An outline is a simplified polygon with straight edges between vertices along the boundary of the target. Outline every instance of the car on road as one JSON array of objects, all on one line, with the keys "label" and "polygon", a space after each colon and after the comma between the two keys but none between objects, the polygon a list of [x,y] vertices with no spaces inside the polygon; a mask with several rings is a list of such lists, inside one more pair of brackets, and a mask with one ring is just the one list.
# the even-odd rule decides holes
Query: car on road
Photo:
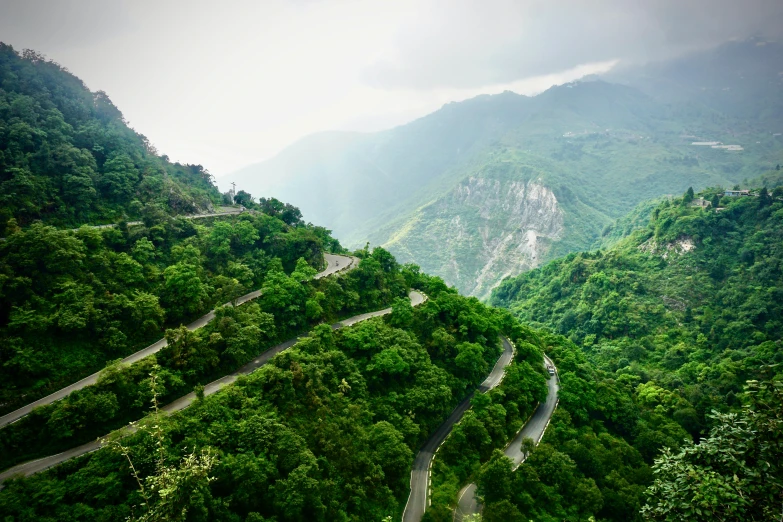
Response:
[{"label": "car on road", "polygon": [[551,365],[547,365],[547,370],[550,375],[553,376],[555,375],[555,368]]}]

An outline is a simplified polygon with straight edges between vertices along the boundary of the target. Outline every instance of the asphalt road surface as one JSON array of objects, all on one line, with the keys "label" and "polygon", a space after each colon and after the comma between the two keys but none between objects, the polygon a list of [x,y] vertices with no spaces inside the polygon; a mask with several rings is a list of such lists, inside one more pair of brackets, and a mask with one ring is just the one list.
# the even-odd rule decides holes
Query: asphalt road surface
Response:
[{"label": "asphalt road surface", "polygon": [[[410,482],[411,490],[402,518],[403,522],[419,522],[429,504],[428,497],[430,482],[430,473],[432,458],[439,447],[446,438],[456,423],[460,420],[464,413],[470,406],[470,402],[476,391],[469,394],[454,410],[422,447],[416,456],[412,469]],[[500,384],[506,368],[513,358],[513,349],[509,341],[503,337],[502,341],[504,350],[490,373],[478,389],[482,394]]]},{"label": "asphalt road surface", "polygon": [[[548,380],[548,393],[546,401],[540,404],[527,422],[504,451],[505,455],[513,461],[515,470],[525,460],[526,456],[522,451],[521,447],[523,439],[530,438],[538,444],[542,438],[557,405],[558,400],[557,396],[559,388],[558,376],[556,375]],[[460,491],[457,507],[454,514],[454,522],[461,522],[464,516],[480,513],[481,507],[476,498],[476,484],[470,484]],[[544,364],[554,366],[553,362],[545,356]]]},{"label": "asphalt road surface", "polygon": [[[182,217],[188,219],[197,219],[230,215],[236,215],[245,212],[254,212],[256,211],[248,210],[242,211],[241,209],[232,207],[221,207],[221,212],[205,214],[198,214],[178,216],[173,217]],[[112,228],[119,226],[115,223],[109,223],[111,224],[97,225],[88,225],[88,227],[97,229]],[[132,221],[127,223],[128,226],[142,225],[143,221]],[[80,230],[77,228],[68,230],[75,231]],[[0,238],[0,241],[5,241],[7,238]]]},{"label": "asphalt road surface", "polygon": [[[84,388],[97,382],[101,372],[96,372],[47,396],[0,417],[0,428],[12,423],[30,413],[34,408],[52,403],[65,397],[74,391]],[[343,270],[349,270],[358,265],[359,259],[354,257],[329,254],[324,254],[324,258],[327,265],[325,269],[316,275],[317,280]],[[149,346],[123,359],[120,363],[131,364],[159,351],[167,345],[167,340],[163,338]],[[213,310],[189,324],[187,328],[192,331],[202,327],[211,321],[215,315]],[[234,301],[236,306],[261,296],[261,290],[256,290],[240,297]]]},{"label": "asphalt road surface", "polygon": [[[219,212],[203,214],[198,214],[175,216],[172,217],[181,217],[187,219],[197,219],[230,215],[236,215],[244,212],[240,208],[228,207],[220,207],[221,211]],[[119,225],[115,223],[109,223],[111,224],[97,225],[88,225],[89,228],[101,229],[106,228],[113,228]],[[127,223],[127,225],[132,226],[143,224],[143,221],[132,221]],[[74,229],[69,229],[72,231],[77,231],[78,227]],[[255,211],[246,210],[246,212],[253,212]]]},{"label": "asphalt road surface", "polygon": [[[0,485],[9,478],[16,476],[28,476],[55,466],[73,458],[98,450],[102,446],[100,439],[68,450],[62,453],[21,464],[0,473]],[[263,353],[258,357],[232,373],[205,385],[203,394],[207,396],[234,382],[241,375],[246,375],[251,373],[262,366],[276,355],[296,344],[300,337],[296,337],[273,347]],[[333,329],[349,326],[370,318],[392,313],[390,307],[380,311],[358,315],[332,325]],[[186,408],[196,400],[196,394],[192,392],[161,408],[163,412],[173,413]],[[416,291],[410,291],[409,296],[412,305],[416,306],[426,301],[426,296]],[[132,434],[136,429],[133,425],[121,429],[119,433]],[[353,258],[347,258],[349,263],[356,264],[359,259]],[[342,256],[331,256],[341,258],[340,265],[346,258]]]}]

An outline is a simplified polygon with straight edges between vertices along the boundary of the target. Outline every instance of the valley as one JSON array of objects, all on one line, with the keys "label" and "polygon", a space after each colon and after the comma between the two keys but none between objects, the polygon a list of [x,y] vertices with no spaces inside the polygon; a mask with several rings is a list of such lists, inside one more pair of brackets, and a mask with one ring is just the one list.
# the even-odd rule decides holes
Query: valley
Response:
[{"label": "valley", "polygon": [[[410,122],[378,132],[328,131],[306,135],[270,159],[232,172],[226,193],[205,166],[173,161],[133,127],[109,97],[41,53],[0,43],[0,516],[6,522],[114,521],[341,522],[637,522],[778,521],[783,503],[783,192],[783,45],[751,36],[677,52],[653,62],[613,60],[602,75],[560,82],[529,96],[499,89],[447,104]],[[220,155],[233,155],[257,124],[285,134],[287,125],[333,114],[315,102],[313,83],[325,87],[336,73],[324,60],[324,71],[297,83],[292,75],[274,103],[298,102],[266,123],[250,116],[269,96],[270,74],[244,99],[237,129],[209,129],[193,147],[210,156],[226,132],[238,141]],[[194,111],[206,122],[231,106],[237,93],[227,82]],[[366,96],[368,107],[383,88],[369,84],[347,93],[341,104]],[[230,76],[233,56],[198,82]],[[177,79],[177,96],[189,101],[198,85]],[[390,101],[417,88],[400,84],[384,92]],[[238,70],[262,67],[246,60]]]},{"label": "valley", "polygon": [[[760,47],[745,41],[686,58],[675,66],[666,64],[612,73],[604,79],[593,78],[553,87],[532,98],[508,92],[454,103],[406,125],[374,134],[325,133],[308,136],[265,163],[249,166],[230,176],[254,193],[270,194],[299,206],[307,217],[334,231],[348,246],[361,246],[367,241],[387,248],[404,262],[414,262],[468,294],[484,298],[505,277],[566,254],[595,247],[604,229],[643,201],[693,187],[734,186],[778,164],[783,145],[779,125],[781,80],[779,43]],[[508,190],[512,184],[538,184],[553,194],[560,215],[531,220],[539,211],[535,202],[520,204]],[[754,68],[753,81],[736,84],[736,68]],[[754,97],[765,104],[766,110],[740,102]],[[710,97],[693,85],[697,81],[710,86]],[[684,66],[696,70],[690,77],[681,72]],[[655,70],[662,84],[648,80]],[[703,141],[715,144],[708,147],[692,145]],[[722,91],[724,84],[734,90]],[[700,69],[708,61],[711,68]]]}]

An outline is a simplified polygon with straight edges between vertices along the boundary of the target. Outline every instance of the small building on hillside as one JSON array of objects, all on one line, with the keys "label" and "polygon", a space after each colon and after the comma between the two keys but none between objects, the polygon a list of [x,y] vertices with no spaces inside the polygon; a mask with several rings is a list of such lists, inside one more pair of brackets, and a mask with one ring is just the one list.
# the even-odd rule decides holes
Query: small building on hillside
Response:
[{"label": "small building on hillside", "polygon": [[749,190],[726,190],[724,193],[725,196],[735,197],[744,196],[749,196],[750,194]]},{"label": "small building on hillside", "polygon": [[693,207],[708,208],[711,206],[711,202],[706,200],[702,198],[696,198],[691,201],[689,206]]}]

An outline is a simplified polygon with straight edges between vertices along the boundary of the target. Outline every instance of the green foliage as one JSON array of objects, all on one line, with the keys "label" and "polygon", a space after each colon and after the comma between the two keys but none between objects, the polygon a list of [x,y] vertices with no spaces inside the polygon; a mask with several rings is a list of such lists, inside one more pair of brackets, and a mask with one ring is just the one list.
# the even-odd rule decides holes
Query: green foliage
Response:
[{"label": "green foliage", "polygon": [[583,345],[592,363],[635,384],[650,382],[676,393],[683,401],[669,406],[651,403],[648,407],[670,417],[675,414],[693,435],[698,435],[711,409],[725,411],[734,404],[724,399],[739,394],[746,379],[763,379],[762,366],[779,362],[779,340],[783,332],[781,300],[783,251],[783,229],[779,215],[783,202],[764,203],[759,197],[727,198],[726,209],[718,212],[664,202],[656,209],[647,229],[639,230],[610,250],[573,254],[501,284],[492,296],[492,304],[509,307],[521,319],[550,327]]},{"label": "green foliage", "polygon": [[646,520],[682,521],[719,520],[773,520],[779,518],[783,493],[783,470],[780,465],[780,457],[783,453],[783,417],[780,406],[783,399],[783,386],[780,381],[765,384],[750,380],[747,395],[747,405],[738,413],[712,414],[713,425],[708,436],[698,444],[688,444],[676,453],[666,450],[652,468],[656,478],[647,491],[648,503],[641,511]]},{"label": "green foliage", "polygon": [[[495,456],[519,430],[538,404],[546,399],[547,389],[540,348],[530,343],[539,344],[540,340],[537,333],[523,327],[512,319],[505,319],[506,333],[514,339],[517,346],[528,344],[533,350],[518,351],[515,360],[507,369],[500,385],[485,394],[474,395],[470,408],[452,431],[439,450],[433,464],[432,480],[433,484],[432,504],[427,511],[427,519],[435,521],[452,520],[453,505],[461,488],[484,472],[481,465],[491,457],[492,466],[506,466],[505,462]],[[498,484],[493,483],[484,488],[504,499],[504,494],[498,492]],[[498,509],[495,516],[499,517],[504,511]]]},{"label": "green foliage", "polygon": [[[585,477],[593,480],[602,500],[586,511],[579,503],[590,494],[567,494],[580,488],[578,481],[561,490],[543,489],[547,503],[520,499],[515,504],[524,515],[539,521],[592,514],[603,520],[638,520],[643,490],[653,481],[646,464],[659,457],[654,468],[657,479],[650,489],[644,516],[656,520],[769,520],[767,500],[780,495],[777,467],[769,467],[783,455],[780,447],[753,438],[766,436],[754,427],[755,410],[739,410],[743,384],[750,379],[770,383],[780,379],[781,300],[783,253],[782,203],[758,191],[758,197],[721,198],[722,211],[689,207],[683,200],[663,201],[653,212],[648,227],[634,231],[610,250],[573,254],[503,283],[493,294],[492,303],[510,308],[518,317],[567,335],[546,351],[557,361],[562,383],[559,405],[543,443],[517,472],[531,466],[543,483],[555,472],[545,467],[558,460],[547,454],[545,463],[535,456],[548,451],[566,453]],[[588,440],[598,438],[610,452],[624,454],[626,468],[599,464],[603,451]],[[763,400],[748,399],[761,411],[780,400],[765,392]],[[715,187],[699,195],[709,200],[723,191]],[[767,452],[762,460],[756,453],[762,446]],[[529,493],[533,483],[518,485]],[[581,351],[571,341],[582,344]]]},{"label": "green foliage", "polygon": [[[97,384],[75,392],[63,400],[35,410],[32,414],[0,431],[0,466],[8,466],[20,461],[61,451],[85,442],[142,415],[149,391],[143,377],[151,364],[159,363],[162,369],[158,377],[160,400],[170,401],[193,389],[237,369],[265,350],[322,321],[335,321],[347,315],[383,308],[397,296],[405,294],[407,289],[396,267],[389,264],[391,271],[385,272],[371,257],[362,261],[373,267],[354,270],[338,278],[325,278],[317,282],[310,278],[316,272],[300,259],[295,272],[288,276],[280,270],[280,260],[273,260],[267,279],[285,284],[287,308],[280,308],[281,288],[268,287],[269,293],[276,298],[268,302],[262,299],[236,307],[230,305],[216,308],[213,321],[193,332],[183,326],[166,330],[167,346],[156,355],[128,367],[111,366],[104,371]],[[346,300],[342,297],[360,292],[375,296],[356,300]],[[383,258],[387,253],[377,250],[373,254]],[[316,311],[307,303],[317,303]]]},{"label": "green foliage", "polygon": [[[27,479],[6,482],[0,494],[0,511],[19,520],[102,520],[128,517],[143,500],[138,485],[162,484],[158,491],[173,489],[173,506],[187,505],[187,520],[380,520],[388,516],[397,519],[408,492],[410,466],[415,450],[484,376],[466,377],[456,362],[458,344],[477,344],[485,365],[498,356],[497,335],[515,321],[508,315],[444,289],[430,293],[430,301],[414,309],[405,309],[404,318],[372,319],[337,331],[320,324],[294,347],[277,355],[266,365],[218,393],[203,398],[176,415],[154,419],[161,432],[159,439],[141,431],[122,440],[140,481],[135,482],[121,453],[102,450]],[[289,288],[295,283],[309,289],[309,296],[323,292],[323,310],[353,310],[379,297],[392,301],[409,290],[399,267],[385,251],[377,249],[362,259],[359,267],[340,277],[302,282],[303,265],[283,283],[278,269],[268,271],[274,281]],[[279,329],[289,322],[259,303],[218,309],[215,320],[199,332],[170,331],[170,346],[161,352],[158,390],[178,368],[200,368],[210,349],[217,350],[222,365],[224,356],[218,349],[260,323],[262,313],[272,313]],[[188,455],[197,455],[193,448],[212,448],[220,458],[207,474],[188,471],[209,468],[202,461],[189,464]],[[85,495],[58,497],[39,495],[32,502],[25,496],[31,491],[57,491],[76,483]],[[163,444],[166,456],[164,467],[157,463],[155,445]],[[424,274],[417,274],[416,283],[436,287]],[[148,390],[143,404],[149,403],[150,385],[143,385]],[[175,492],[196,492],[185,498]],[[153,499],[158,511],[166,506]],[[112,375],[127,375],[123,368]]]},{"label": "green foliage", "polygon": [[[83,227],[75,231],[60,230],[38,223],[9,235],[0,245],[0,365],[2,410],[10,411],[103,367],[107,361],[125,356],[162,337],[164,327],[176,327],[255,288],[263,287],[269,268],[297,270],[295,278],[308,279],[316,272],[307,265],[322,265],[323,233],[303,224],[294,228],[271,216],[257,214],[226,218],[203,225],[163,217],[164,221],[124,229]],[[297,305],[303,311],[311,299],[305,322],[317,320],[346,308],[343,304],[319,311],[321,295],[299,291]],[[385,304],[391,300],[389,293],[376,296]],[[291,325],[280,328],[280,333],[290,331]],[[292,282],[300,288],[300,280]],[[397,286],[392,291],[402,293]]]},{"label": "green foliage", "polygon": [[178,466],[168,464],[167,444],[161,425],[162,421],[158,407],[158,375],[159,367],[155,366],[150,376],[150,386],[154,411],[150,419],[138,427],[139,431],[154,442],[156,456],[154,472],[142,478],[134,463],[130,449],[123,444],[119,433],[104,442],[127,459],[130,471],[138,486],[138,494],[144,501],[137,507],[143,512],[140,517],[131,516],[130,520],[143,522],[203,520],[206,513],[205,504],[210,499],[209,483],[215,480],[210,474],[217,461],[217,457],[209,448],[203,449],[198,455],[194,452],[184,456]]},{"label": "green foliage", "polygon": [[560,368],[561,382],[560,403],[540,445],[533,449],[532,440],[528,442],[528,457],[520,467],[512,472],[511,461],[496,451],[476,476],[479,493],[485,501],[484,515],[499,521],[503,515],[513,520],[587,520],[591,517],[602,520],[637,520],[645,487],[651,480],[651,473],[641,454],[616,433],[617,417],[625,415],[633,418],[639,414],[638,409],[624,394],[624,386],[610,377],[592,369],[576,346],[563,337],[540,332],[541,343]]},{"label": "green foliage", "polygon": [[0,238],[8,233],[7,222],[11,217],[24,226],[38,219],[59,226],[116,221],[124,216],[141,217],[143,208],[157,207],[170,214],[193,213],[219,203],[220,197],[210,174],[199,165],[171,164],[165,156],[159,156],[148,140],[128,127],[121,113],[104,92],[91,93],[81,81],[57,64],[32,51],[25,51],[21,56],[9,46],[0,43],[0,203]]}]

